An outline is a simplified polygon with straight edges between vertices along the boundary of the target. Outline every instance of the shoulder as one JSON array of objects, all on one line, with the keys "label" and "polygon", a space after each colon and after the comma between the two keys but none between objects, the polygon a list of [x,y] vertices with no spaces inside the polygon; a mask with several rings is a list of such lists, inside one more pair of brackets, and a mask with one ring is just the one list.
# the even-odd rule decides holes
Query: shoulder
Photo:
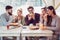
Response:
[{"label": "shoulder", "polygon": [[28,14],[24,17],[28,17],[29,14]]},{"label": "shoulder", "polygon": [[39,13],[35,13],[35,15],[40,16],[40,14]]},{"label": "shoulder", "polygon": [[23,19],[26,17],[22,16]]},{"label": "shoulder", "polygon": [[59,21],[60,23],[60,17],[56,15],[56,17],[55,17],[57,21]]},{"label": "shoulder", "polygon": [[6,16],[6,13],[4,13],[0,15],[0,17],[2,17]]},{"label": "shoulder", "polygon": [[35,13],[35,14],[40,15],[39,13]]},{"label": "shoulder", "polygon": [[60,18],[57,14],[55,17],[56,19],[60,19]]},{"label": "shoulder", "polygon": [[6,13],[2,13],[4,14],[0,14],[2,15],[6,15]]}]

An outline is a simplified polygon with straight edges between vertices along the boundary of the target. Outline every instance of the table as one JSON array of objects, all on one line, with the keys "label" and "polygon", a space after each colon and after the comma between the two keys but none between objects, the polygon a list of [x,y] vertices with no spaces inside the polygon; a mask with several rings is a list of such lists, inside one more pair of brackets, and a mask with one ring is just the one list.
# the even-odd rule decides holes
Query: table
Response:
[{"label": "table", "polygon": [[17,38],[17,40],[21,40],[20,39],[21,27],[15,28],[16,29],[11,29],[7,30],[6,26],[0,26],[0,34],[1,40],[3,40],[2,37],[7,36],[7,37],[10,36],[16,36]]},{"label": "table", "polygon": [[34,36],[32,37],[36,36],[40,36],[38,37],[43,36],[49,37],[48,38],[48,40],[50,40],[52,36],[53,32],[50,30],[30,30],[28,26],[23,26],[22,33],[21,31],[22,40],[25,40],[25,37],[28,36]]}]

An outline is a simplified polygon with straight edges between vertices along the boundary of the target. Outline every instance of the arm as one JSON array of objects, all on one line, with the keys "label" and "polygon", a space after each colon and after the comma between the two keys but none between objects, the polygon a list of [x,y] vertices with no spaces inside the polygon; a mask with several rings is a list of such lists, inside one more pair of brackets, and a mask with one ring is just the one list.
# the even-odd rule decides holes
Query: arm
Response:
[{"label": "arm", "polygon": [[56,23],[56,27],[47,27],[47,29],[52,30],[56,30],[54,31],[59,30],[60,26],[60,18],[57,18]]},{"label": "arm", "polygon": [[2,25],[0,26],[6,26],[8,23],[2,14],[0,17],[1,22],[0,22]]},{"label": "arm", "polygon": [[28,14],[25,18],[25,22],[27,26],[28,24],[29,26],[30,20],[28,20]]},{"label": "arm", "polygon": [[35,15],[36,21],[35,19],[36,23],[39,23],[40,19],[40,14],[36,13],[38,14],[35,14]]}]

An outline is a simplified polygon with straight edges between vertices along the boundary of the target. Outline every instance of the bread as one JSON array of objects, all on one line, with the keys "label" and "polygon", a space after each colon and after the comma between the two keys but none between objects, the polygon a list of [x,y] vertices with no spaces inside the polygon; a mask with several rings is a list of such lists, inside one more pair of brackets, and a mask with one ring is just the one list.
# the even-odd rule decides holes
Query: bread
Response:
[{"label": "bread", "polygon": [[39,29],[39,27],[33,26],[29,27],[30,30],[35,30]]}]

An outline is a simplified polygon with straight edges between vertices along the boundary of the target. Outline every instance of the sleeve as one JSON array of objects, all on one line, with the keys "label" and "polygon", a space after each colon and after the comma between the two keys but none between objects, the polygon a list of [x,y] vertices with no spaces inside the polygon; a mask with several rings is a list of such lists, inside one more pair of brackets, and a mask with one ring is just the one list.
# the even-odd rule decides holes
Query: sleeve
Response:
[{"label": "sleeve", "polygon": [[25,25],[25,17],[23,17],[22,21],[22,25]]},{"label": "sleeve", "polygon": [[39,15],[38,18],[38,24],[40,20],[40,14],[37,15]]},{"label": "sleeve", "polygon": [[0,19],[3,21],[1,21],[4,27],[5,26],[10,24],[8,23],[12,23],[14,19],[13,17],[10,18],[8,22],[6,20],[4,16],[5,15],[1,15]]},{"label": "sleeve", "polygon": [[25,18],[25,24],[28,25],[29,25],[30,21],[28,19],[28,14]]},{"label": "sleeve", "polygon": [[40,14],[36,13],[36,23],[39,23],[40,19]]},{"label": "sleeve", "polygon": [[0,23],[1,26],[6,26],[8,23],[2,14],[0,17],[1,22]]},{"label": "sleeve", "polygon": [[56,27],[47,27],[47,29],[56,31],[60,29],[60,18],[57,18],[56,23]]}]

